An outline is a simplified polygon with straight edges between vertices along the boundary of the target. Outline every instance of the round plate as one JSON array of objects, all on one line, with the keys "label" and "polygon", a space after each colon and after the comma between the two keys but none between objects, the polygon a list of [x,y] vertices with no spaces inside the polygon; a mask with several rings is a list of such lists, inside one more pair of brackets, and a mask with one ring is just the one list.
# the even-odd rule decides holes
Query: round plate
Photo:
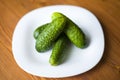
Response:
[{"label": "round plate", "polygon": [[[96,17],[89,11],[83,8],[74,6],[66,5],[53,5],[55,6],[50,6],[36,9],[28,13],[24,16],[21,18],[16,27],[13,35],[12,44],[12,48],[14,57],[18,65],[25,71],[31,74],[43,77],[47,77],[58,78],[67,77],[77,75],[85,72],[93,68],[100,60],[103,54],[104,48],[104,37],[102,29],[100,24]],[[68,17],[74,22],[82,29],[86,36],[87,37],[88,45],[86,48],[82,49],[78,48],[73,45],[71,45],[67,48],[68,52],[67,59],[61,65],[57,66],[51,66],[49,63],[49,59],[52,50],[47,51],[43,53],[38,53],[35,49],[35,40],[33,36],[33,33],[36,28],[41,25],[47,23],[51,21],[51,14],[54,12],[60,12],[67,16]]]}]

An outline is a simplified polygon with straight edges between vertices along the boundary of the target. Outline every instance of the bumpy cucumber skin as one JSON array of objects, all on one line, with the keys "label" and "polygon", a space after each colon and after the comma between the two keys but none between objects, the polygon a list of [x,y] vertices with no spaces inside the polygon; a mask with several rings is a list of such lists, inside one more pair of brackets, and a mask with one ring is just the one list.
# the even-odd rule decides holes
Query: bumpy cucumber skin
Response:
[{"label": "bumpy cucumber skin", "polygon": [[36,41],[36,46],[35,47],[38,52],[43,52],[49,49],[52,44],[60,34],[63,30],[66,24],[66,18],[59,18],[52,20],[52,21],[47,28],[44,29],[41,33],[41,35],[40,33]]},{"label": "bumpy cucumber skin", "polygon": [[52,50],[52,53],[50,57],[49,62],[52,66],[56,66],[60,64],[61,64],[62,61],[64,57],[65,52],[64,54],[64,50],[67,44],[67,39],[65,35],[63,34],[61,35],[60,36],[56,42]]},{"label": "bumpy cucumber skin", "polygon": [[52,15],[52,20],[57,19],[55,18],[62,17],[67,18],[67,24],[64,30],[64,32],[70,40],[74,45],[80,48],[84,48],[85,44],[86,44],[85,35],[81,29],[73,22],[71,20],[61,13],[57,12],[54,12]]},{"label": "bumpy cucumber skin", "polygon": [[37,39],[39,35],[49,24],[50,23],[45,23],[47,24],[42,25],[35,29],[34,33],[33,34],[34,38]]}]

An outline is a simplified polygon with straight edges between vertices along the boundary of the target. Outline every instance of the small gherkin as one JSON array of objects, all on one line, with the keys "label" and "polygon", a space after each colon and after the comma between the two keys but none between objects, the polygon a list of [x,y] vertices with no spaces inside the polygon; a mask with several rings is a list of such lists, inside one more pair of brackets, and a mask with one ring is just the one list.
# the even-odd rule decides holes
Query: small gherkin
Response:
[{"label": "small gherkin", "polygon": [[73,44],[78,47],[81,48],[85,47],[86,42],[85,37],[85,35],[81,29],[71,20],[67,17],[61,13],[57,12],[54,12],[52,15],[52,20],[56,19],[60,17],[66,18],[67,20],[67,24],[64,30],[64,32]]},{"label": "small gherkin", "polygon": [[48,26],[48,27],[43,30],[39,35],[36,41],[36,43],[35,47],[38,52],[43,52],[49,49],[52,44],[61,33],[63,30],[66,24],[66,18],[60,17],[61,18],[57,18],[53,20],[52,21]]},{"label": "small gherkin", "polygon": [[53,47],[52,52],[52,53],[49,59],[49,63],[53,66],[56,66],[62,63],[64,59],[65,55],[65,52],[66,46],[68,42],[67,37],[62,33],[56,41]]}]

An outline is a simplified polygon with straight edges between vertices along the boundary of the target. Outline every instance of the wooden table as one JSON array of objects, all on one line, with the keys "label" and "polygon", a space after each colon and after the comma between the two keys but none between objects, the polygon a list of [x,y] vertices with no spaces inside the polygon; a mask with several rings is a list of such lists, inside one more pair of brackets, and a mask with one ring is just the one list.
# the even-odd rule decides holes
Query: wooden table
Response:
[{"label": "wooden table", "polygon": [[[120,80],[120,35],[120,0],[0,0],[0,80]],[[34,9],[50,5],[55,5],[57,4],[66,4],[80,6],[86,8],[94,13],[97,17],[101,23],[104,31],[105,37],[105,49],[103,57],[99,64],[91,70],[85,73],[75,76],[67,78],[57,79],[50,78],[46,78],[34,76],[25,72],[21,69],[18,66],[15,61],[13,57],[11,46],[12,39],[12,35],[16,25],[20,18],[26,13]]]}]

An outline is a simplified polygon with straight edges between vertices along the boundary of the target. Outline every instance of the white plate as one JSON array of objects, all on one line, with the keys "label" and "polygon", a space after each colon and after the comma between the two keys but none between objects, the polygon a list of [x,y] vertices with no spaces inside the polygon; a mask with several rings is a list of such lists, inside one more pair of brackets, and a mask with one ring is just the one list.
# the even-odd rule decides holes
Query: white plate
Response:
[{"label": "white plate", "polygon": [[[53,5],[55,6],[50,6],[36,9],[28,13],[24,16],[21,18],[16,27],[13,35],[12,48],[14,57],[18,65],[25,71],[31,74],[43,77],[47,77],[60,78],[72,76],[80,74],[85,72],[89,70],[95,66],[100,60],[103,54],[104,48],[104,37],[102,29],[100,24],[96,17],[89,11],[83,8],[74,6],[66,5]],[[64,14],[77,24],[83,30],[87,37],[89,41],[89,45],[86,48],[82,49],[78,48],[74,46],[73,45],[68,48],[69,52],[69,53],[66,60],[63,64],[60,65],[55,67],[50,65],[49,63],[49,59],[51,52],[51,50],[48,51],[44,53],[38,53],[35,49],[35,41],[33,37],[33,32],[38,26],[46,23],[51,21],[51,14],[54,12],[60,12]]]}]

